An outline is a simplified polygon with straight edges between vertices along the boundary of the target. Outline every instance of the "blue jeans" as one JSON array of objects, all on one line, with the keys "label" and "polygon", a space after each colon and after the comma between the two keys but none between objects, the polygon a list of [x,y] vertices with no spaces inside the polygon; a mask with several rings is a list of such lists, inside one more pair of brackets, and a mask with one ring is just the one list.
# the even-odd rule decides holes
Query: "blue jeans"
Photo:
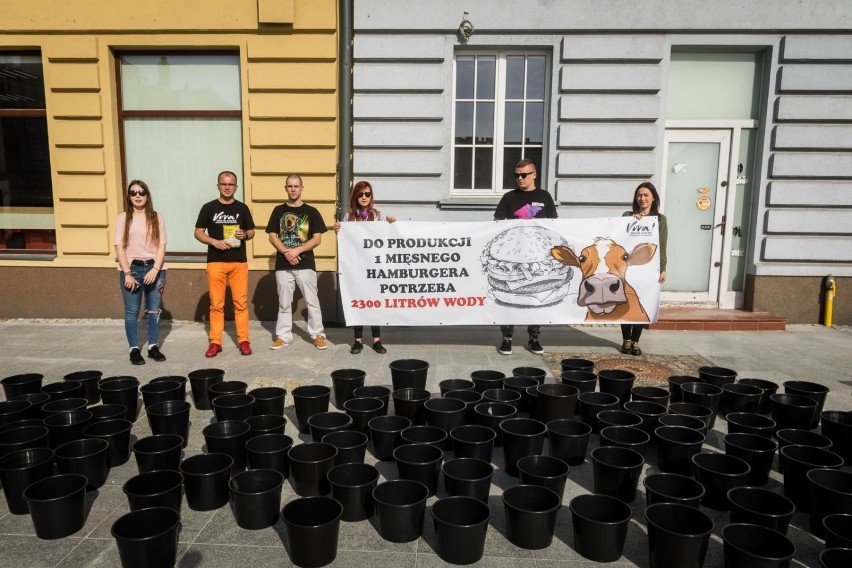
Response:
[{"label": "blue jeans", "polygon": [[132,276],[140,285],[131,291],[124,287],[124,274],[119,272],[119,282],[125,306],[125,330],[129,346],[138,348],[138,333],[137,324],[143,296],[145,300],[147,329],[147,339],[149,347],[158,344],[159,324],[161,309],[162,294],[165,288],[166,276],[166,271],[159,271],[155,280],[152,284],[146,286],[143,282],[144,277],[150,267],[135,265],[131,264],[130,269]]}]

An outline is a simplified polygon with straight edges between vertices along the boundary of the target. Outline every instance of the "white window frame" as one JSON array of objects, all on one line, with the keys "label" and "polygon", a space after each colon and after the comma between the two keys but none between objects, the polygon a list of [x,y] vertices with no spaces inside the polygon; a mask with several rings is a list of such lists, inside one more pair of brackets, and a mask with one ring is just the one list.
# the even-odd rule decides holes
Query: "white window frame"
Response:
[{"label": "white window frame", "polygon": [[[449,177],[450,197],[457,198],[486,197],[500,197],[509,189],[501,187],[505,168],[514,166],[514,164],[504,164],[504,155],[505,145],[504,138],[506,95],[506,62],[508,56],[541,56],[545,58],[545,72],[544,99],[508,99],[509,102],[541,102],[543,107],[541,159],[537,166],[540,180],[546,168],[548,141],[548,131],[550,104],[552,65],[550,52],[543,50],[515,50],[492,50],[458,51],[453,55],[452,102],[450,145],[450,173]],[[471,102],[493,100],[495,104],[492,173],[492,189],[454,188],[456,167],[455,158],[457,145],[455,141],[456,109],[458,100]],[[461,56],[490,56],[496,57],[495,82],[495,99],[456,99],[457,71],[457,58]],[[536,147],[540,146],[523,144],[522,147]],[[474,114],[474,133],[476,119]]]}]

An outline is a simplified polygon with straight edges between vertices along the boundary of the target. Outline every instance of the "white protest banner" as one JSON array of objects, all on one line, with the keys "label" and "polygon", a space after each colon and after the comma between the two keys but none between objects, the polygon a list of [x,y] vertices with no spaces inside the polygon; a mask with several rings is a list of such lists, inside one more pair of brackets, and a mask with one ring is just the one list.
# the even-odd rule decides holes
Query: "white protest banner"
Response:
[{"label": "white protest banner", "polygon": [[655,322],[659,306],[658,218],[651,216],[638,220],[632,217],[585,219],[543,219],[476,222],[343,222],[338,237],[338,272],[346,325],[435,325],[637,323]]}]

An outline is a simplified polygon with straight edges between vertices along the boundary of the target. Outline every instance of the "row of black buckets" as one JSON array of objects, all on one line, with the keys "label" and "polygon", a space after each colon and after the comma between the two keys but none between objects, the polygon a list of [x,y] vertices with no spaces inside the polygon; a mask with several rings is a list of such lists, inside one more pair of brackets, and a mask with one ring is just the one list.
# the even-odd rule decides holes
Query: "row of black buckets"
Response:
[{"label": "row of black buckets", "polygon": [[[525,549],[546,548],[552,540],[570,466],[584,463],[591,433],[597,431],[602,445],[591,452],[596,492],[570,501],[575,547],[585,558],[605,562],[620,558],[647,446],[656,446],[659,472],[645,477],[650,555],[652,566],[701,566],[714,522],[699,508],[731,509],[731,522],[722,529],[726,558],[757,558],[783,567],[793,556],[779,521],[779,498],[809,508],[810,500],[796,498],[796,489],[813,490],[812,529],[818,535],[825,524],[826,543],[852,546],[852,481],[840,462],[815,461],[826,446],[848,456],[852,423],[849,412],[820,411],[828,389],[802,380],[785,383],[785,393],[777,396],[766,383],[756,392],[732,387],[750,382],[720,368],[701,369],[698,377],[671,377],[669,391],[655,387],[634,387],[632,374],[615,370],[592,372],[592,362],[565,359],[560,383],[544,384],[544,369],[515,368],[511,378],[498,371],[475,371],[470,378],[441,381],[441,399],[425,390],[428,362],[404,360],[391,363],[393,389],[364,385],[365,373],[351,368],[332,372],[332,387],[308,384],[292,392],[298,425],[313,441],[296,445],[284,432],[284,391],[273,387],[246,392],[246,383],[224,380],[224,372],[213,368],[188,374],[196,407],[216,412],[217,421],[203,429],[208,453],[179,461],[188,433],[189,405],[184,400],[182,377],[163,377],[141,388],[153,434],[133,446],[140,474],[124,484],[132,511],[112,527],[125,566],[149,557],[138,548],[158,536],[156,565],[168,565],[168,551],[176,547],[182,489],[191,509],[212,510],[230,502],[237,525],[249,529],[266,528],[281,518],[287,527],[290,557],[296,565],[319,566],[334,560],[339,521],[359,521],[375,515],[380,536],[392,542],[408,542],[421,536],[428,497],[435,494],[442,473],[446,494],[431,506],[439,556],[446,561],[464,565],[482,557],[491,511],[487,504],[493,472],[492,450],[502,444],[506,471],[521,483],[502,492],[509,541]],[[8,455],[0,460],[4,489],[22,486],[7,471],[28,471],[34,483],[21,491],[40,533],[32,503],[57,499],[37,492],[46,472],[43,464],[6,468]],[[10,456],[52,455],[59,465],[62,453],[97,454],[102,440],[88,433],[58,446],[10,449]],[[767,458],[784,439],[785,496],[758,487]],[[725,454],[701,453],[704,437],[717,413],[729,420]],[[395,459],[400,479],[378,483],[378,469],[364,462],[368,441],[376,460]],[[49,478],[57,493],[81,493],[80,480],[60,467],[60,475]],[[34,418],[17,415],[22,405],[0,406],[0,428]],[[33,377],[20,375],[2,380],[9,399],[28,395],[7,390],[31,382]],[[74,413],[82,410],[43,408],[57,400],[74,399],[48,389],[49,402],[42,401],[41,413]],[[279,509],[283,481],[288,478],[299,497]],[[81,475],[90,488],[105,479],[100,469]],[[847,552],[825,552],[826,563],[848,560]],[[815,416],[821,416],[824,437],[810,430]],[[95,386],[121,379],[127,384],[132,377],[99,378]],[[344,412],[328,412],[331,395]],[[130,553],[122,552],[122,538],[137,547]],[[795,398],[804,389],[814,408]],[[130,452],[117,452],[116,465],[128,460]],[[125,446],[118,437],[107,441],[107,448]],[[125,409],[125,421],[136,419],[135,393],[132,414]],[[46,539],[64,536],[61,530],[43,534]],[[452,448],[455,458],[444,462],[445,450]],[[395,414],[386,414],[392,400]]]}]

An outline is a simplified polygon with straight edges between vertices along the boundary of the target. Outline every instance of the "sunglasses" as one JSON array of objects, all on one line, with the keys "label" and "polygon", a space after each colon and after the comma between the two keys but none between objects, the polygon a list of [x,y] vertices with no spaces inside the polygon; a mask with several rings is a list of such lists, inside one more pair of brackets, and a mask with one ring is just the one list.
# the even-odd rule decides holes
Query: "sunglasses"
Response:
[{"label": "sunglasses", "polygon": [[368,198],[372,197],[372,193],[370,192],[365,192],[357,195],[357,198],[367,197]]},{"label": "sunglasses", "polygon": [[534,173],[535,172],[517,172],[514,174],[516,178],[524,179],[528,176]]},{"label": "sunglasses", "polygon": [[128,195],[132,197],[139,196],[147,196],[147,191],[143,189],[141,190],[134,190],[132,189],[128,191]]}]

